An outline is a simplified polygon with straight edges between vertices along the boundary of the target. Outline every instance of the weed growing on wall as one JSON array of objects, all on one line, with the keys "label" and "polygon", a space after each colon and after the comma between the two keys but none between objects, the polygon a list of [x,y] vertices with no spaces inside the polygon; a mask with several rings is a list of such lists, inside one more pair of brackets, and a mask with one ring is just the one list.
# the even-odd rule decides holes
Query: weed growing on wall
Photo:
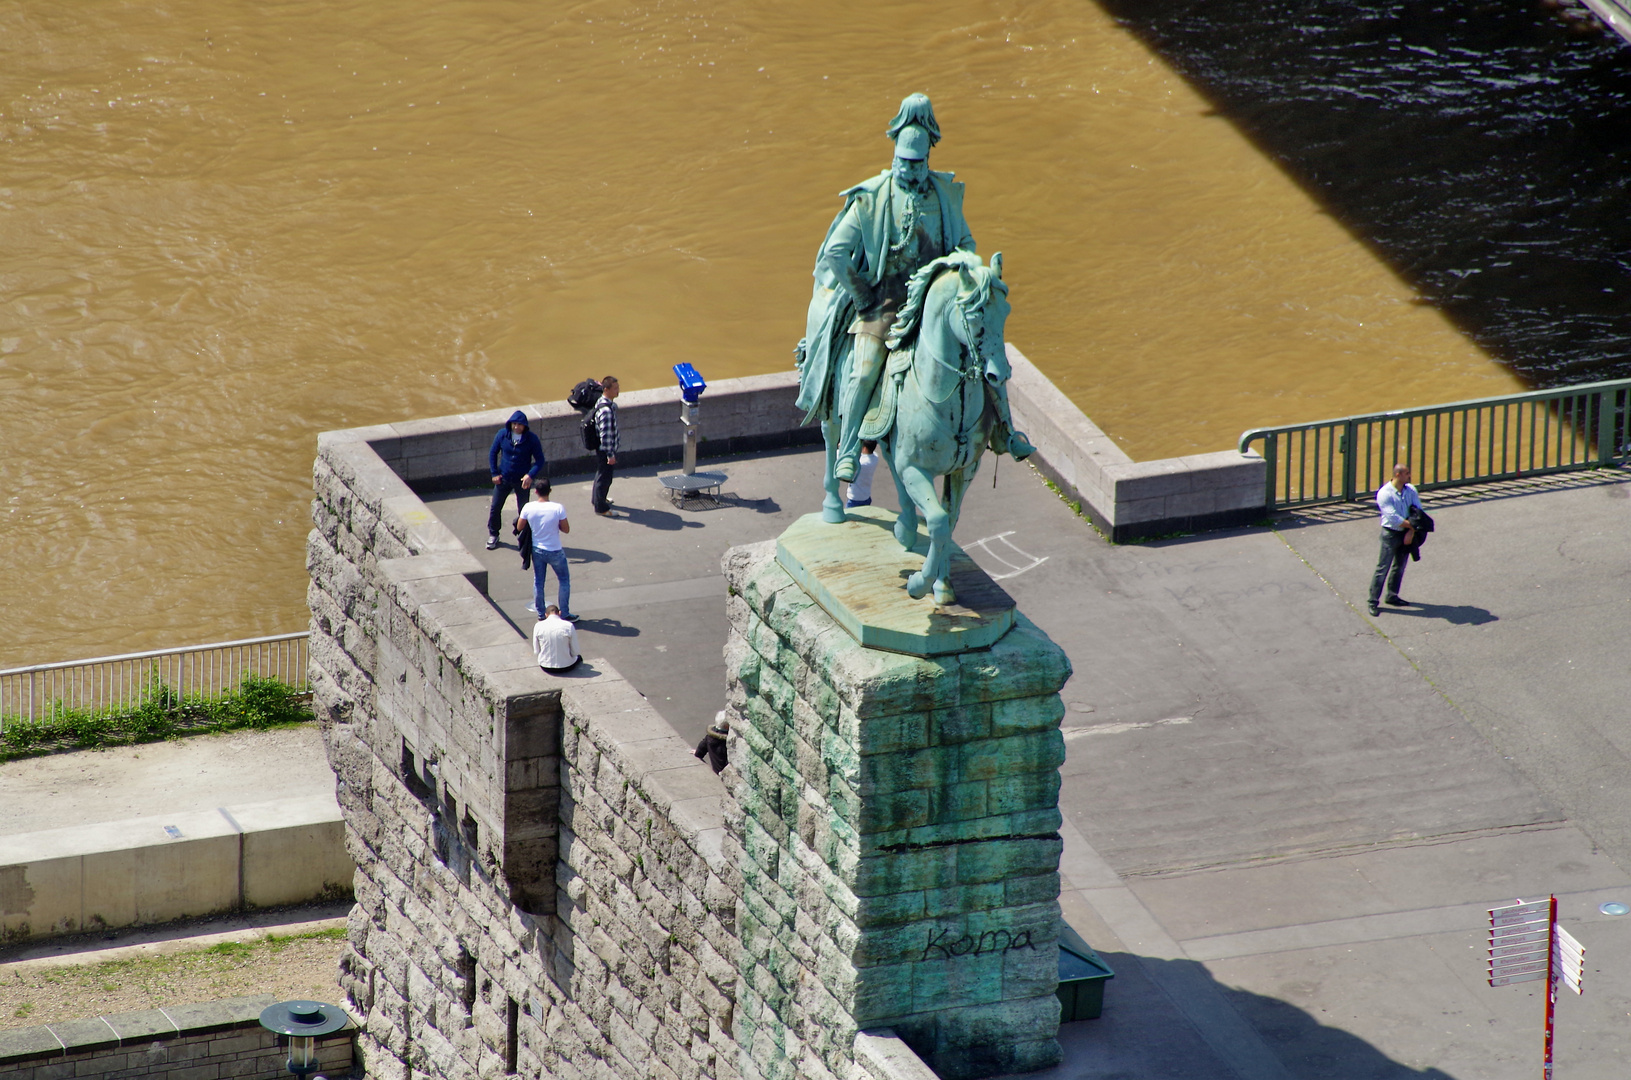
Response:
[{"label": "weed growing on wall", "polygon": [[72,748],[91,748],[158,741],[186,735],[248,728],[260,730],[313,719],[302,694],[293,687],[274,679],[246,674],[237,688],[219,696],[184,695],[160,681],[156,668],[151,673],[139,706],[118,710],[87,711],[68,708],[58,702],[42,721],[28,721],[0,716],[0,761]]}]

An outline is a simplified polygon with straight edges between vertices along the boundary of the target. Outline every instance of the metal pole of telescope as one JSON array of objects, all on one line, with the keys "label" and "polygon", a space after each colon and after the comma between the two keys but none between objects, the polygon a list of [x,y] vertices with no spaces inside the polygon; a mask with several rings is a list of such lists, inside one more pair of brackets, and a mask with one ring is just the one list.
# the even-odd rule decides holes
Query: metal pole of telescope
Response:
[{"label": "metal pole of telescope", "polygon": [[1554,1013],[1557,996],[1558,973],[1557,968],[1557,899],[1552,893],[1549,904],[1547,951],[1547,965],[1543,1073],[1543,1080],[1553,1080]]}]

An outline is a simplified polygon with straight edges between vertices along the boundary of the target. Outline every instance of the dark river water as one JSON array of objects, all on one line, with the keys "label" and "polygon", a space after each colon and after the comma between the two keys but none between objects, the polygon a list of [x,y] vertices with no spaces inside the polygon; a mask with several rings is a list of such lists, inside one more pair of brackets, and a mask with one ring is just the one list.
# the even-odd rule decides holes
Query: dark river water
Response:
[{"label": "dark river water", "polygon": [[1631,48],[1611,34],[1584,34],[1536,2],[1347,2],[1343,0],[1106,0],[1104,6],[1182,73],[1338,218],[1491,355],[1537,388],[1631,376],[1631,214],[1626,199],[1631,145]]}]

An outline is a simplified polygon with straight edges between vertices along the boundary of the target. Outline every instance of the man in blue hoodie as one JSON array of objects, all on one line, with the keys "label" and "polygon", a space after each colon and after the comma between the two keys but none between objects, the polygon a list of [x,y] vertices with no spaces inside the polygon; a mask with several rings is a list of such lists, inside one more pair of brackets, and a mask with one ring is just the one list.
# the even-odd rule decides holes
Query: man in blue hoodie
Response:
[{"label": "man in blue hoodie", "polygon": [[521,410],[516,410],[495,436],[489,451],[489,467],[494,488],[489,510],[487,550],[498,548],[504,503],[511,493],[515,495],[517,515],[526,502],[526,492],[547,463],[538,435],[531,432],[526,416]]}]

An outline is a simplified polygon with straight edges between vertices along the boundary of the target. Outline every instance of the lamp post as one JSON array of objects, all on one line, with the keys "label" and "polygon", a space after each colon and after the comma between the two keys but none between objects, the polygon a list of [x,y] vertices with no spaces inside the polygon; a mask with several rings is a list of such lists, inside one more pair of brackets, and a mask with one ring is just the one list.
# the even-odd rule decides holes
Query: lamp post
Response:
[{"label": "lamp post", "polygon": [[278,1003],[267,1007],[258,1018],[262,1027],[277,1034],[289,1037],[288,1070],[299,1080],[303,1080],[318,1067],[315,1043],[317,1038],[341,1030],[349,1021],[348,1016],[337,1006],[319,1002],[298,1000]]}]

